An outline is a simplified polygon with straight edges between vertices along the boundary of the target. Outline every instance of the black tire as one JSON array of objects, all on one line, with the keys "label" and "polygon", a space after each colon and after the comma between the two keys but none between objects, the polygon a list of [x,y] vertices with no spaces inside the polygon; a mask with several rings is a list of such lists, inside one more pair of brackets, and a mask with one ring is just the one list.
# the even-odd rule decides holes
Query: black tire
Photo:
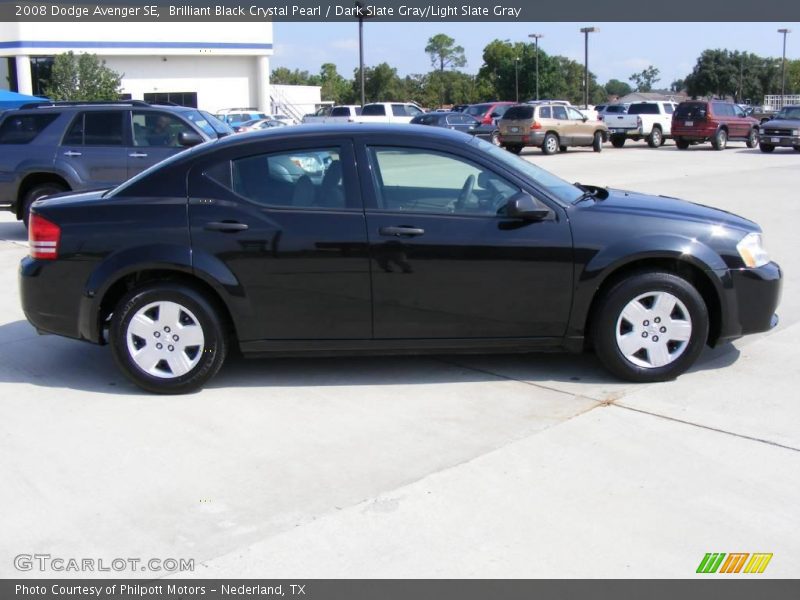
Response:
[{"label": "black tire", "polygon": [[601,152],[603,148],[603,135],[601,131],[596,131],[594,134],[592,144],[592,148],[594,152]]},{"label": "black tire", "polygon": [[764,153],[769,153],[773,152],[775,148],[773,145],[762,143],[759,144],[760,151]]},{"label": "black tire", "polygon": [[800,146],[793,146],[793,149],[798,152],[800,152]]},{"label": "black tire", "polygon": [[[150,284],[129,292],[120,300],[114,310],[110,326],[110,343],[115,363],[131,381],[148,392],[162,394],[180,394],[192,392],[200,388],[217,373],[224,361],[228,350],[228,336],[219,311],[201,292],[184,284],[168,282]],[[191,325],[199,326],[203,339],[202,347],[194,346],[184,351],[190,361],[198,361],[186,373],[179,376],[171,376],[165,371],[170,369],[165,359],[178,358],[179,354],[166,354],[174,348],[167,336],[181,332],[177,327],[172,331],[165,327],[165,331],[157,341],[166,343],[156,351],[154,342],[152,352],[162,354],[165,358],[154,365],[153,370],[163,363],[168,366],[160,368],[161,376],[150,374],[137,364],[132,355],[128,342],[128,330],[133,317],[149,304],[166,303],[179,305],[181,318]],[[143,340],[142,348],[152,342],[133,336],[131,340]],[[161,318],[160,307],[156,321]]]},{"label": "black tire", "polygon": [[522,152],[523,146],[519,145],[508,145],[504,147],[510,152],[518,155]]},{"label": "black tire", "polygon": [[664,140],[662,131],[660,127],[654,126],[650,134],[647,138],[647,142],[650,148],[657,148],[664,144]]},{"label": "black tire", "polygon": [[612,146],[616,148],[622,148],[626,142],[626,138],[623,136],[612,136],[611,139]]},{"label": "black tire", "polygon": [[542,143],[541,149],[544,155],[550,155],[555,154],[558,150],[560,146],[559,139],[555,134],[551,133],[547,133]]},{"label": "black tire", "polygon": [[681,138],[676,138],[675,141],[676,147],[681,150],[685,150],[689,148],[690,144],[689,142]]},{"label": "black tire", "polygon": [[724,129],[719,129],[714,136],[711,141],[712,148],[717,151],[720,151],[725,149],[727,145],[728,137],[728,132]]},{"label": "black tire", "polygon": [[567,152],[568,148],[569,147],[565,145],[561,145],[559,148],[559,151],[562,152]]},{"label": "black tire", "polygon": [[748,135],[746,142],[746,146],[749,148],[756,148],[759,144],[759,133],[757,128],[753,127]]},{"label": "black tire", "polygon": [[51,183],[44,183],[36,185],[29,190],[24,196],[18,217],[22,220],[25,227],[28,227],[30,208],[33,202],[47,196],[68,191],[66,187],[58,183],[53,182]]},{"label": "black tire", "polygon": [[[623,379],[636,382],[653,382],[673,379],[687,370],[695,362],[707,340],[709,325],[708,311],[702,297],[693,285],[677,275],[659,271],[641,271],[632,274],[612,285],[601,297],[593,321],[591,334],[595,350],[600,361],[611,373]],[[649,336],[642,336],[642,358],[633,358],[642,362],[647,362],[652,360],[647,344],[660,342],[665,347],[674,349],[664,356],[670,357],[672,353],[678,352],[672,360],[662,366],[641,366],[626,358],[617,342],[617,333],[627,324],[622,317],[623,310],[638,299],[665,292],[681,302],[683,307],[676,306],[675,311],[682,313],[686,310],[691,323],[689,338],[683,346],[669,340],[659,332],[660,325],[643,321],[642,330],[646,322],[652,330]],[[662,335],[662,339],[658,341],[657,335]],[[637,332],[634,340],[640,339]]]}]

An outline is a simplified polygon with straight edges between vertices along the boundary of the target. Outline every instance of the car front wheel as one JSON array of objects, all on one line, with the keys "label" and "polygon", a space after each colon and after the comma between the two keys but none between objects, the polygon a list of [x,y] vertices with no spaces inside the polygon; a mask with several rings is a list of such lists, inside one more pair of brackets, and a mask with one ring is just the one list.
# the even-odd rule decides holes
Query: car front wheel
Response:
[{"label": "car front wheel", "polygon": [[620,378],[637,382],[653,382],[673,379],[687,370],[697,359],[707,339],[709,324],[708,312],[702,297],[693,285],[684,279],[671,273],[654,271],[636,273],[616,283],[602,296],[593,324],[592,336],[598,357],[607,369]]},{"label": "car front wheel", "polygon": [[593,137],[593,141],[592,145],[593,151],[597,152],[601,152],[603,147],[603,135],[601,131],[596,131]]},{"label": "car front wheel", "polygon": [[163,282],[132,290],[121,299],[114,310],[110,327],[110,343],[115,361],[127,377],[140,387],[152,393],[169,394],[187,393],[201,388],[219,369],[224,361],[228,349],[226,332],[217,310],[203,294],[191,287],[171,282]]},{"label": "car front wheel", "polygon": [[751,128],[750,132],[746,141],[746,146],[749,148],[755,148],[759,143],[759,136],[757,128]]}]

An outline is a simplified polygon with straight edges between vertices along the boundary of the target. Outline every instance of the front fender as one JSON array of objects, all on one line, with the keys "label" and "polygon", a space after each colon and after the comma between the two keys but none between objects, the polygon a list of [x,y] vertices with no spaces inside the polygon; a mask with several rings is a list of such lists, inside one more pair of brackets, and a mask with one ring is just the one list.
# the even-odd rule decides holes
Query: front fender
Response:
[{"label": "front fender", "polygon": [[625,239],[604,248],[593,256],[585,263],[580,263],[580,253],[576,253],[576,259],[574,279],[576,283],[572,313],[568,329],[568,337],[582,337],[592,303],[599,289],[613,274],[626,267],[636,263],[666,259],[680,261],[697,268],[705,273],[708,279],[713,285],[718,298],[722,304],[727,284],[723,275],[727,273],[727,266],[722,258],[714,250],[704,243],[696,239],[678,235],[655,234]]}]

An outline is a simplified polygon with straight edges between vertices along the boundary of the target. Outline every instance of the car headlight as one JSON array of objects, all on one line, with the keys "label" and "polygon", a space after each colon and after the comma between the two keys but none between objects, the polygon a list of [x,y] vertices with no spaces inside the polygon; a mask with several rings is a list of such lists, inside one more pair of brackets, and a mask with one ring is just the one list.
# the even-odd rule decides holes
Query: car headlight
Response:
[{"label": "car headlight", "polygon": [[754,232],[747,235],[735,246],[744,263],[747,267],[754,268],[762,266],[769,262],[769,257],[767,252],[762,245],[762,234]]}]

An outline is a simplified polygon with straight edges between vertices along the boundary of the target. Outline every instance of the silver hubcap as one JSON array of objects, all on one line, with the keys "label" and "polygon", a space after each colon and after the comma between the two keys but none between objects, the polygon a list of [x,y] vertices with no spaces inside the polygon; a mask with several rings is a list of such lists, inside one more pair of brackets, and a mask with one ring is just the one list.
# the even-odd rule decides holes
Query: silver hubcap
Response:
[{"label": "silver hubcap", "polygon": [[557,148],[557,142],[555,138],[551,137],[549,137],[546,142],[547,150],[550,152],[555,152]]},{"label": "silver hubcap", "polygon": [[660,142],[661,136],[660,132],[658,130],[654,130],[652,134],[652,136],[654,143],[658,144]]},{"label": "silver hubcap", "polygon": [[189,372],[201,361],[204,345],[204,335],[201,325],[193,313],[179,304],[168,301],[150,303],[137,311],[127,326],[126,337],[128,351],[135,364],[143,371],[153,376],[166,379],[179,377]]},{"label": "silver hubcap", "polygon": [[619,350],[627,360],[637,366],[645,368],[657,368],[670,364],[683,354],[687,347],[692,333],[691,317],[685,305],[675,296],[667,292],[648,292],[633,299],[625,306],[617,321],[616,328],[616,339]]},{"label": "silver hubcap", "polygon": [[499,134],[495,133],[493,133],[491,137],[491,141],[494,145],[499,146],[500,144]]}]

